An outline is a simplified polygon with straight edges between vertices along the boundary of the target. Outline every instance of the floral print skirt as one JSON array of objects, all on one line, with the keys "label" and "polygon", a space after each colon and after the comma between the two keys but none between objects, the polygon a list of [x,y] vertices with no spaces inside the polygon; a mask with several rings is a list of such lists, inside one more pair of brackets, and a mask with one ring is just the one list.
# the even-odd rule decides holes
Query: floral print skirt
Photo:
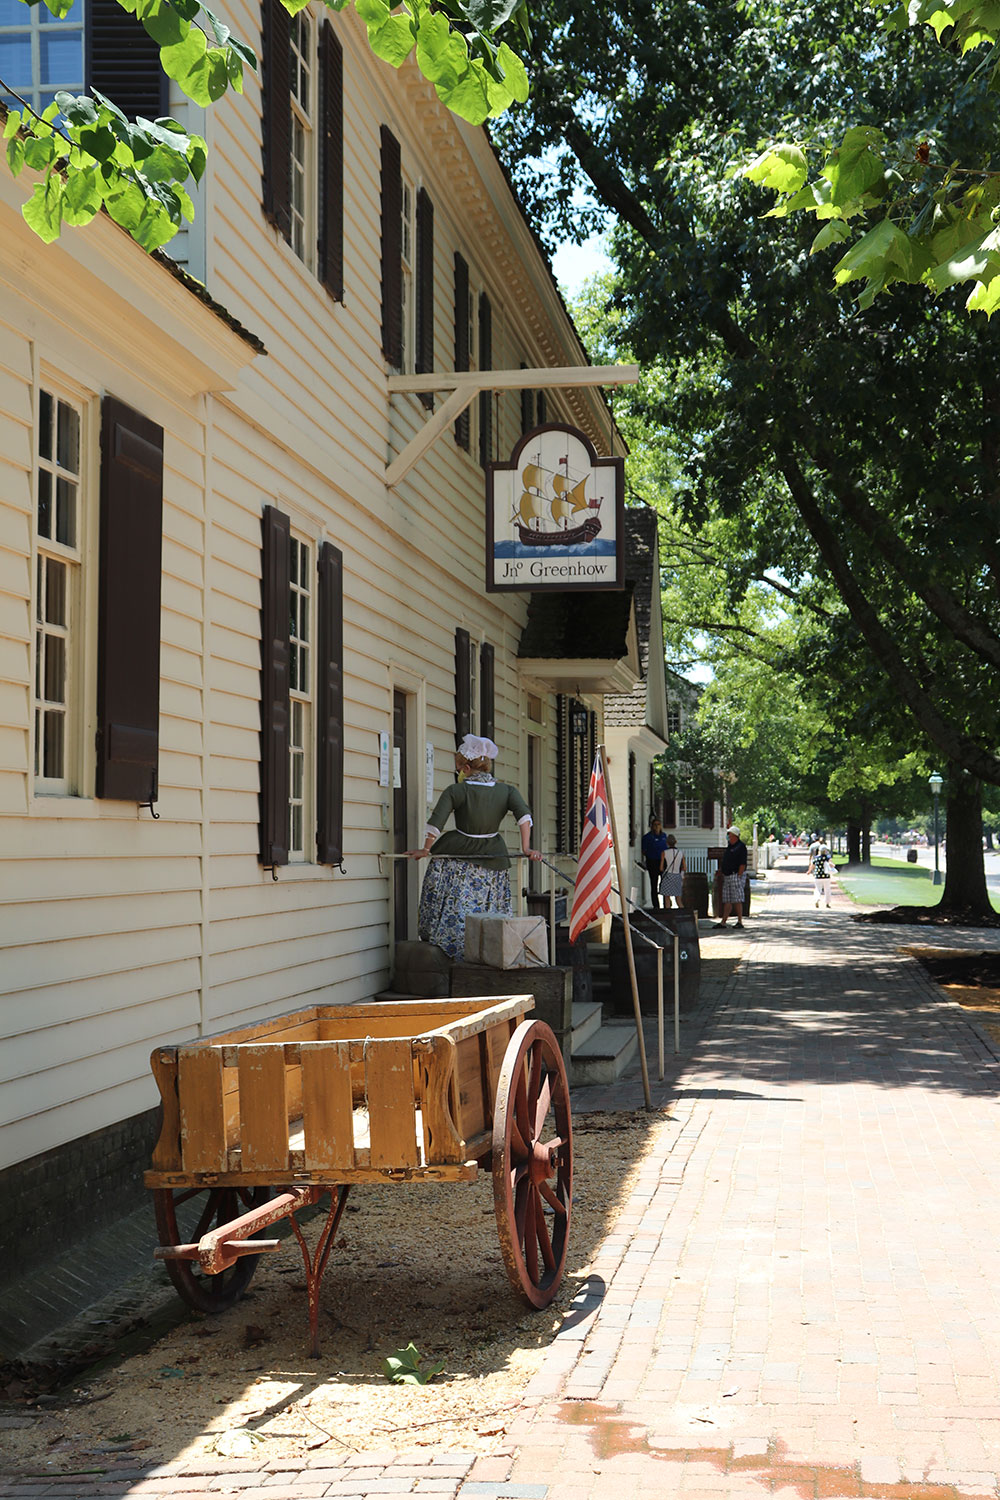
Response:
[{"label": "floral print skirt", "polygon": [[437,944],[453,959],[463,959],[465,950],[465,919],[467,915],[492,913],[510,916],[513,910],[509,874],[507,870],[483,867],[471,861],[438,857],[430,860],[421,891],[418,915],[419,939]]}]

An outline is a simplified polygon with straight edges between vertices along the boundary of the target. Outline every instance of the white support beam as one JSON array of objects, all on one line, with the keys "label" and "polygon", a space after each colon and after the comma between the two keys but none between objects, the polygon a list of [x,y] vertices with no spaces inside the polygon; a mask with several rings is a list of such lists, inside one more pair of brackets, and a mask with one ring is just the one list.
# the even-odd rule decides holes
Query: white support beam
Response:
[{"label": "white support beam", "polygon": [[483,390],[507,390],[604,386],[637,383],[639,376],[639,365],[613,365],[454,372],[434,372],[426,374],[389,376],[387,382],[389,393],[424,393],[442,390],[459,390],[468,387],[469,399]]},{"label": "white support beam", "polygon": [[586,387],[637,383],[640,369],[637,365],[622,365],[455,372],[434,372],[429,374],[389,376],[387,382],[388,394],[450,391],[448,398],[386,469],[384,479],[386,486],[391,488],[400,482],[419,459],[445,430],[450,426],[482,391]]}]

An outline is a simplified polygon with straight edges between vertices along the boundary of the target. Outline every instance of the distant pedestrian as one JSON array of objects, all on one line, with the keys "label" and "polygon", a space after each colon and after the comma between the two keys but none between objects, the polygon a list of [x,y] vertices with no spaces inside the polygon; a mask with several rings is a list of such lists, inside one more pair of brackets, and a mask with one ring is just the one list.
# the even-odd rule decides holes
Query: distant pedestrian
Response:
[{"label": "distant pedestrian", "polygon": [[735,927],[741,931],[744,925],[742,920],[748,852],[740,837],[739,827],[731,826],[727,831],[728,846],[723,853],[721,862],[722,884],[722,920],[715,926],[725,928],[731,913],[735,908],[736,920]]},{"label": "distant pedestrian", "polygon": [[815,907],[819,907],[822,899],[828,909],[831,905],[831,895],[833,864],[831,851],[823,836],[819,835],[812,853],[809,867],[813,876]]},{"label": "distant pedestrian", "polygon": [[686,862],[683,853],[677,846],[676,836],[669,834],[666,839],[666,847],[660,879],[660,893],[663,898],[664,909],[670,909],[671,898],[679,909],[681,904],[683,876],[686,871]]},{"label": "distant pedestrian", "polygon": [[660,909],[659,889],[664,857],[667,846],[667,837],[663,832],[661,820],[654,815],[650,819],[649,830],[641,839],[641,856],[649,877],[652,909],[656,910]]}]

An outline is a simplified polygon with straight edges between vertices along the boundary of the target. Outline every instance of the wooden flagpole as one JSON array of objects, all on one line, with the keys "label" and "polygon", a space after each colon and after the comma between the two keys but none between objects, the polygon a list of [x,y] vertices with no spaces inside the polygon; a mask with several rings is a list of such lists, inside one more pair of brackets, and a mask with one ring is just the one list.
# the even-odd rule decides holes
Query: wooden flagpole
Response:
[{"label": "wooden flagpole", "polygon": [[651,1110],[652,1106],[641,1013],[638,993],[637,980],[628,911],[628,903],[625,897],[613,801],[605,747],[602,742],[598,747],[604,779],[611,829],[626,948],[631,985],[646,1110]]}]

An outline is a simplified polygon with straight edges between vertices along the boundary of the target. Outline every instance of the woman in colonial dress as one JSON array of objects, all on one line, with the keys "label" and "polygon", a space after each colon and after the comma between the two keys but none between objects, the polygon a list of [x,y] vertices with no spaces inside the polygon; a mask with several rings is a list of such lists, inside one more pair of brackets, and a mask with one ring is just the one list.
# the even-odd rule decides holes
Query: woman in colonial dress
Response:
[{"label": "woman in colonial dress", "polygon": [[[509,811],[519,826],[522,853],[535,861],[542,856],[530,848],[532,820],[529,807],[516,787],[493,779],[492,764],[500,751],[489,738],[466,734],[455,755],[460,779],[444,789],[430,816],[423,849],[411,851],[411,858],[432,857],[422,886],[418,914],[418,937],[438,945],[452,958],[463,958],[465,917],[470,914],[511,914],[510,861],[500,827]],[[446,832],[441,831],[451,815],[456,826]]]}]

